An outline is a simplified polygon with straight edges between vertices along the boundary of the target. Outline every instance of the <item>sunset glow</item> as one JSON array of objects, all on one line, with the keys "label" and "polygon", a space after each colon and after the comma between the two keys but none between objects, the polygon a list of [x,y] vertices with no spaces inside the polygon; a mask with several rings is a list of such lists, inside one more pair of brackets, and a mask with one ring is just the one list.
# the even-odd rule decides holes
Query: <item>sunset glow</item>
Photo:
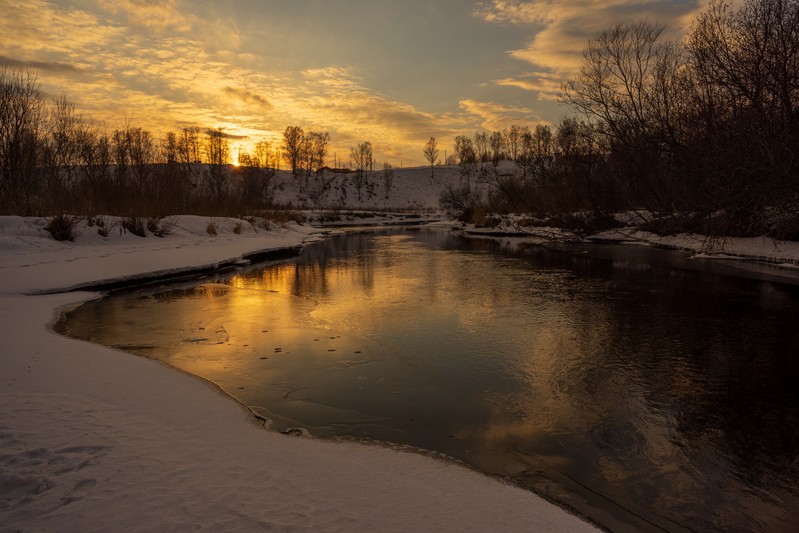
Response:
[{"label": "sunset glow", "polygon": [[616,0],[610,2],[482,1],[397,2],[380,0],[370,2],[303,0],[293,2],[237,0],[223,4],[207,1],[84,0],[30,1],[0,0],[0,62],[36,68],[42,89],[53,96],[65,93],[82,113],[110,131],[126,120],[159,133],[188,126],[222,128],[231,138],[231,160],[261,140],[279,141],[284,127],[297,124],[307,131],[329,131],[333,150],[340,157],[358,142],[371,141],[377,160],[406,165],[423,164],[422,145],[432,135],[448,146],[455,135],[558,120],[569,111],[556,102],[560,85],[580,65],[582,48],[589,37],[619,20],[645,18],[667,23],[671,37],[680,37],[686,22],[704,3],[696,0],[666,1]]}]

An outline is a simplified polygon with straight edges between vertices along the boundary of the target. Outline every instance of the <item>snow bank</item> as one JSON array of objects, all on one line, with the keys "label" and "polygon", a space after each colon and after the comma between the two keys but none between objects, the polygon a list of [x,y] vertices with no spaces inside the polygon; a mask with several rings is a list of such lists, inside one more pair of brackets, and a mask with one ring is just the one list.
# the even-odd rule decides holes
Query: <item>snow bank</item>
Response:
[{"label": "snow bank", "polygon": [[380,447],[286,436],[261,429],[247,410],[206,382],[147,359],[57,335],[48,328],[61,308],[98,296],[94,293],[39,294],[113,278],[134,278],[147,274],[229,262],[253,251],[300,244],[311,231],[295,225],[269,232],[257,229],[235,233],[237,221],[219,221],[216,237],[206,233],[208,218],[180,217],[175,233],[166,237],[96,236],[86,227],[75,243],[57,243],[42,235],[41,223],[31,219],[0,217],[0,468],[0,531],[190,530],[199,529],[232,531],[275,530],[364,531],[588,531],[596,528],[528,492],[448,462]]}]

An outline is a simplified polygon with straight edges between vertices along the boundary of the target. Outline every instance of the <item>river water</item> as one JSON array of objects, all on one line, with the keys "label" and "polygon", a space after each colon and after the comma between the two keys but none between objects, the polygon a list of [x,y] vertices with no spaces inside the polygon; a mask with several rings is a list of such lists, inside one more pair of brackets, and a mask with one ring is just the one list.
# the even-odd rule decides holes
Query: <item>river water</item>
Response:
[{"label": "river water", "polygon": [[488,473],[500,475],[574,509],[614,531],[793,531],[799,518],[799,290],[797,286],[733,276],[735,270],[720,262],[692,259],[684,253],[636,246],[604,245],[531,245],[512,240],[476,240],[437,230],[419,229],[404,231],[348,233],[307,246],[297,261],[272,264],[195,284],[124,291],[78,308],[58,327],[64,333],[158,359],[208,379],[273,422],[274,429],[303,428],[315,436],[381,440],[440,452]]}]

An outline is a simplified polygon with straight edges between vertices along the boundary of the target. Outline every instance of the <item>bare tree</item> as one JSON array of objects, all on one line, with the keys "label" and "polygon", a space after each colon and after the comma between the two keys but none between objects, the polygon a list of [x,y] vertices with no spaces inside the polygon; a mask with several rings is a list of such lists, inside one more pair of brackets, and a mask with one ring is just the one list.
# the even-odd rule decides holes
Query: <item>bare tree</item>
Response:
[{"label": "bare tree", "polygon": [[664,26],[643,22],[620,24],[600,33],[589,42],[584,54],[584,64],[578,76],[564,85],[564,98],[588,117],[605,125],[605,133],[610,136],[632,170],[629,174],[633,177],[628,184],[634,197],[660,208],[668,208],[674,205],[670,181],[666,177],[674,171],[661,156],[660,147],[665,140],[679,141],[668,134],[670,127],[668,121],[675,118],[674,110],[680,109],[681,103],[672,90],[678,85],[670,83],[677,78],[680,62],[679,50],[672,44],[661,42]]},{"label": "bare tree", "polygon": [[488,150],[488,136],[486,132],[477,132],[474,137],[474,145],[477,158],[481,165],[481,169],[484,168],[484,164],[489,161]]},{"label": "bare tree", "polygon": [[308,167],[310,172],[318,172],[325,164],[325,160],[327,156],[330,142],[330,135],[326,132],[311,132],[308,134],[309,144],[309,148],[308,159],[309,163]]},{"label": "bare tree", "polygon": [[222,166],[228,164],[230,157],[230,147],[228,139],[224,132],[221,128],[207,129],[204,148],[207,163],[210,165]]},{"label": "bare tree", "polygon": [[302,162],[303,150],[304,132],[302,128],[298,126],[288,126],[284,131],[283,135],[282,156],[284,160],[290,167],[295,178],[299,178],[299,172]]},{"label": "bare tree", "polygon": [[461,178],[466,177],[470,185],[470,180],[476,171],[477,157],[472,139],[464,135],[460,135],[455,137],[454,150],[457,162],[461,169]]},{"label": "bare tree", "polygon": [[511,160],[516,161],[519,154],[522,131],[518,125],[513,125],[509,128],[504,130],[503,135],[505,139],[505,144],[508,150],[508,155]]},{"label": "bare tree", "polygon": [[188,167],[201,161],[201,152],[200,127],[188,127],[182,129],[178,141],[178,160]]},{"label": "bare tree", "polygon": [[369,170],[373,165],[374,160],[373,155],[373,148],[370,142],[366,141],[357,145],[351,149],[350,156],[355,167],[354,181],[358,195],[360,201],[362,198],[362,190],[368,183],[368,178]]},{"label": "bare tree", "polygon": [[48,109],[46,132],[42,140],[42,146],[41,163],[46,167],[47,179],[45,185],[50,193],[48,197],[54,205],[48,206],[49,210],[57,212],[63,212],[66,205],[74,204],[77,199],[71,198],[71,193],[76,187],[80,148],[80,142],[84,128],[82,117],[76,114],[74,104],[67,99],[66,95],[61,95],[53,100]]},{"label": "bare tree", "polygon": [[210,181],[211,191],[217,202],[221,201],[225,192],[225,179],[227,175],[225,166],[229,162],[230,154],[229,142],[221,128],[206,130],[205,151],[210,170]]},{"label": "bare tree", "polygon": [[389,194],[393,186],[394,178],[394,171],[392,166],[389,162],[384,162],[383,167],[383,178],[385,193],[385,198],[388,199],[389,198]]},{"label": "bare tree", "polygon": [[495,172],[496,172],[498,166],[504,155],[505,145],[505,139],[501,132],[492,132],[489,138],[489,143],[491,150],[491,159]]},{"label": "bare tree", "polygon": [[41,131],[43,127],[44,98],[40,90],[35,72],[31,69],[15,68],[0,64],[0,211],[16,214],[36,214],[36,195],[39,186],[36,168],[40,147]]},{"label": "bare tree", "polygon": [[272,149],[272,143],[268,141],[260,141],[256,143],[254,152],[252,155],[252,159],[253,165],[259,168],[274,168]]},{"label": "bare tree", "polygon": [[162,160],[168,164],[177,163],[178,161],[178,138],[175,132],[169,131],[164,134],[161,143]]},{"label": "bare tree", "polygon": [[598,179],[600,167],[604,159],[603,154],[604,150],[599,143],[600,136],[595,133],[593,125],[573,118],[564,118],[558,125],[555,137],[555,143],[558,157],[555,171],[559,174],[563,182],[561,186],[568,189],[569,195],[574,203],[568,207],[574,209],[590,208],[594,213],[600,211],[604,207],[609,208],[616,207],[611,205],[613,194],[606,185],[608,192],[607,197],[604,202],[600,204]]},{"label": "bare tree", "polygon": [[423,152],[426,159],[430,164],[431,168],[431,180],[434,176],[434,165],[439,156],[439,151],[437,147],[437,142],[435,137],[430,137],[429,141],[425,145]]}]

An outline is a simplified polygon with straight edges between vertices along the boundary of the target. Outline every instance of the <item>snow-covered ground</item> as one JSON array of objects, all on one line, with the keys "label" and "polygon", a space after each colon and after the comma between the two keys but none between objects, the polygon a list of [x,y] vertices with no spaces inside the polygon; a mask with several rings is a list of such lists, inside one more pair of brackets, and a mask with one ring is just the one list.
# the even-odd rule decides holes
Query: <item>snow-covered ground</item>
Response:
[{"label": "snow-covered ground", "polygon": [[[437,210],[441,192],[451,184],[460,185],[462,181],[459,167],[438,165],[431,171],[431,167],[394,168],[392,184],[387,189],[383,169],[368,173],[366,183],[359,192],[353,181],[354,174],[326,174],[297,179],[288,171],[279,171],[275,180],[274,200],[279,203],[290,204],[296,208],[371,209],[408,210]],[[511,171],[513,164],[506,161],[502,167],[502,171]],[[477,179],[472,177],[471,184],[476,185]]]},{"label": "snow-covered ground", "polygon": [[[104,238],[85,225],[73,244],[53,241],[42,228],[42,220],[0,216],[0,527],[0,531],[255,531],[260,530],[377,531],[590,531],[591,525],[528,492],[444,460],[382,447],[287,436],[262,429],[248,411],[208,383],[154,361],[55,334],[49,327],[62,310],[99,295],[87,292],[56,292],[108,280],[139,279],[151,273],[174,274],[193,268],[231,264],[251,252],[298,245],[312,237],[313,229],[292,224],[267,231],[236,220],[180,217],[173,233],[163,238],[114,233]],[[215,237],[207,232],[213,222]]]},{"label": "snow-covered ground", "polygon": [[499,218],[499,223],[493,227],[476,227],[472,225],[463,225],[463,231],[468,235],[478,237],[514,238],[542,244],[552,241],[564,241],[594,243],[598,242],[661,247],[692,252],[692,258],[698,261],[717,260],[724,261],[742,276],[763,277],[756,274],[768,271],[770,280],[799,284],[799,241],[780,241],[765,237],[742,238],[730,237],[710,238],[704,235],[691,234],[661,235],[641,230],[633,223],[624,227],[606,230],[592,235],[581,236],[559,227],[525,226],[519,225],[518,220],[526,218],[522,216],[505,215]]}]

